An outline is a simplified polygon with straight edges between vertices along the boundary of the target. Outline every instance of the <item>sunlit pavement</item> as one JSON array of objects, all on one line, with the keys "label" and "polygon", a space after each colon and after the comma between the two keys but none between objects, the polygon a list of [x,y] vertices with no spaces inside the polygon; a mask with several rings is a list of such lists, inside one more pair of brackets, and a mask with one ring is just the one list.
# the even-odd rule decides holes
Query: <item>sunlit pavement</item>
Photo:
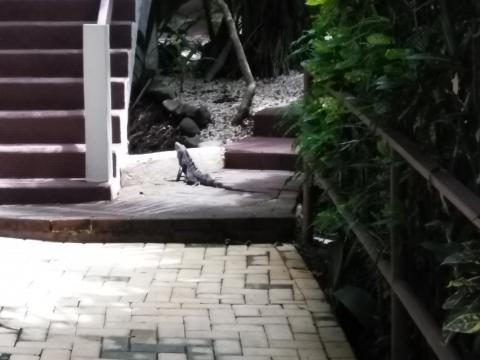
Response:
[{"label": "sunlit pavement", "polygon": [[176,360],[313,360],[333,359],[353,360],[354,356],[317,283],[294,247],[287,245],[276,247],[270,245],[238,246],[187,246],[176,244],[61,244],[1,238],[0,243],[1,267],[0,278],[0,321],[4,327],[0,328],[0,359],[25,360],[103,359]]}]

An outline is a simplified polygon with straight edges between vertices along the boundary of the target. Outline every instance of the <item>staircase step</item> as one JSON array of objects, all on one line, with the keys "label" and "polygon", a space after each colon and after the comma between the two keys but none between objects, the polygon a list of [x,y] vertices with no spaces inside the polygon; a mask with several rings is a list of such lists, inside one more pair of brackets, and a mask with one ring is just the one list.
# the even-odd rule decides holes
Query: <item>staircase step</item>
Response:
[{"label": "staircase step", "polygon": [[[9,22],[0,22],[0,49],[8,50],[25,49],[83,49],[83,22],[23,22]],[[132,47],[132,24],[129,22],[114,22],[110,27],[111,49],[127,49]]]},{"label": "staircase step", "polygon": [[111,189],[109,183],[91,183],[78,179],[0,179],[0,204],[20,204],[75,203],[108,200],[112,199]]},{"label": "staircase step", "polygon": [[47,145],[17,144],[15,145],[0,145],[0,178],[83,178],[85,175],[85,146],[81,144],[65,144]]},{"label": "staircase step", "polygon": [[286,116],[287,107],[285,106],[266,108],[257,112],[253,116],[253,135],[260,137],[284,137],[292,134],[288,133],[293,122],[286,119],[285,114]]},{"label": "staircase step", "polygon": [[296,162],[297,156],[294,150],[294,140],[289,138],[267,137],[249,137],[226,146],[225,157],[225,167],[232,169],[278,170],[285,170],[294,171],[296,167]]},{"label": "staircase step", "polygon": [[[85,142],[84,129],[84,118],[83,111],[79,110],[74,110],[70,111],[26,111],[0,112],[0,144],[80,144]],[[120,120],[119,116],[112,116],[112,135],[113,143],[121,143],[120,131]]]},{"label": "staircase step", "polygon": [[[83,50],[0,50],[0,77],[83,77]],[[128,77],[129,59],[129,50],[112,50],[111,55],[111,72],[113,77]]]},{"label": "staircase step", "polygon": [[[20,110],[76,110],[84,108],[83,90],[83,79],[79,78],[0,78],[0,110]],[[125,106],[125,86],[124,81],[117,79],[112,79],[112,105],[113,109],[123,109]]]},{"label": "staircase step", "polygon": [[[72,1],[64,0],[0,0],[0,21],[95,21],[98,15],[100,0],[76,0]],[[135,21],[135,0],[115,0],[113,10],[112,19],[122,21]]]}]

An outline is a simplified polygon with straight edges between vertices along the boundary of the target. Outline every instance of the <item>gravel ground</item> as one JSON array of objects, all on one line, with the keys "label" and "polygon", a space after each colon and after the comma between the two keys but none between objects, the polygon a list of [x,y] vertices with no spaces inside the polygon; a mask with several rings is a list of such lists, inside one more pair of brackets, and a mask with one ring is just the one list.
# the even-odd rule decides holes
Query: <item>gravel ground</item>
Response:
[{"label": "gravel ground", "polygon": [[[164,81],[174,87],[182,100],[190,104],[207,106],[212,115],[213,123],[201,133],[202,141],[219,145],[249,136],[251,132],[251,124],[247,121],[247,126],[232,126],[230,120],[236,111],[244,93],[245,83],[241,80],[236,81],[221,79],[207,83],[200,79],[185,79],[183,86],[183,92],[179,92],[180,86],[178,78],[164,78]],[[257,89],[252,108],[252,114],[267,107],[283,105],[296,101],[303,95],[303,74],[296,72],[270,79],[263,79],[257,80]]]}]

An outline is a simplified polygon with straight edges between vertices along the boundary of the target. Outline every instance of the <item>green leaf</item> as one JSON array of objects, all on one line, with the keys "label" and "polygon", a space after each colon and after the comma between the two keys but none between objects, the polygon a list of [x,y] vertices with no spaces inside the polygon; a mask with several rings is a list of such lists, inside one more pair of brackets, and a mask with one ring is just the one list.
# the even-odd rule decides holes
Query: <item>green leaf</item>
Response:
[{"label": "green leaf", "polygon": [[326,4],[329,0],[306,0],[306,5],[309,6],[318,6]]},{"label": "green leaf", "polygon": [[442,263],[442,265],[452,265],[454,266],[466,264],[473,264],[480,265],[480,254],[477,253],[479,252],[471,252],[467,253],[463,252],[461,253],[456,253],[447,257]]},{"label": "green leaf", "polygon": [[462,302],[462,301],[466,295],[464,291],[458,291],[453,294],[444,302],[443,307],[444,310],[451,310],[455,308],[458,304]]},{"label": "green leaf", "polygon": [[368,44],[373,45],[389,45],[393,43],[393,39],[390,37],[386,35],[379,33],[375,33],[368,36],[367,39]]},{"label": "green leaf", "polygon": [[387,49],[385,53],[385,57],[389,60],[401,60],[406,59],[409,54],[410,54],[410,50],[408,49]]},{"label": "green leaf", "polygon": [[462,333],[469,334],[476,333],[480,331],[480,313],[466,313],[468,314],[463,314],[455,318],[449,322],[445,324],[443,330],[458,333]]}]

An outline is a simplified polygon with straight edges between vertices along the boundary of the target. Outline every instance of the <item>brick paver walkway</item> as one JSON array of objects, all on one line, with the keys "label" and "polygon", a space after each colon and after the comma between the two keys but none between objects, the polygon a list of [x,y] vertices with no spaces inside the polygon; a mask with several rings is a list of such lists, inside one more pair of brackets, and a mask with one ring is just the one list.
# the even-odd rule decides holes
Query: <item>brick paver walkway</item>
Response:
[{"label": "brick paver walkway", "polygon": [[322,292],[301,258],[292,246],[274,247],[270,245],[242,246],[186,246],[175,244],[94,244],[88,245],[47,243],[0,238],[0,306],[0,323],[14,329],[0,328],[0,359],[23,360],[111,359],[166,360],[354,360],[352,352],[324,299]]}]

